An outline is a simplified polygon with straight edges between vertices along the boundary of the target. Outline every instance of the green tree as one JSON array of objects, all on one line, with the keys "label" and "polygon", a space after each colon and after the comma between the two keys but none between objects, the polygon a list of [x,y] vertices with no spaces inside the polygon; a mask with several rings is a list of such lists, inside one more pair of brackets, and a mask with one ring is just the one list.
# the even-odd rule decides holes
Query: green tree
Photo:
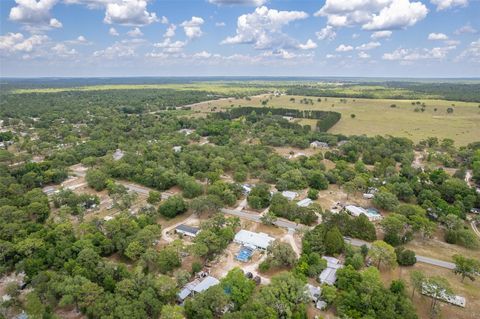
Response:
[{"label": "green tree", "polygon": [[252,208],[255,209],[262,209],[267,207],[269,206],[271,197],[269,187],[267,184],[259,184],[252,188],[252,189],[247,198],[248,205]]},{"label": "green tree", "polygon": [[161,200],[161,193],[156,191],[149,191],[149,194],[147,200],[148,203],[153,205],[158,204]]},{"label": "green tree", "polygon": [[240,268],[235,268],[230,270],[226,276],[221,280],[221,284],[223,288],[227,293],[229,297],[234,304],[237,310],[249,300],[255,288],[255,283],[251,280],[246,277],[243,272]]},{"label": "green tree", "polygon": [[91,187],[97,191],[101,191],[105,189],[107,185],[107,181],[108,177],[104,172],[98,169],[89,169],[87,172],[86,177],[85,177],[89,187]]},{"label": "green tree", "polygon": [[413,270],[410,274],[410,280],[412,287],[412,297],[413,299],[416,290],[419,291],[423,290],[422,289],[422,286],[425,281],[426,277],[424,273],[421,271],[417,270]]},{"label": "green tree", "polygon": [[387,268],[394,268],[397,264],[395,251],[393,247],[383,241],[378,240],[373,242],[368,254],[369,258],[371,259],[374,264],[376,264],[377,268],[384,266]]},{"label": "green tree", "polygon": [[374,198],[372,201],[374,205],[381,209],[384,209],[390,211],[394,211],[399,204],[397,197],[393,194],[389,192],[385,191],[381,191],[377,193],[376,193]]},{"label": "green tree", "polygon": [[276,240],[267,247],[267,261],[271,266],[276,267],[291,267],[295,264],[297,257],[293,249],[290,244]]},{"label": "green tree", "polygon": [[454,273],[460,275],[462,278],[462,283],[466,277],[473,281],[474,281],[476,277],[480,275],[480,262],[475,259],[468,258],[458,254],[453,255],[453,259],[455,266]]},{"label": "green tree", "polygon": [[184,317],[183,312],[183,308],[177,305],[169,305],[167,304],[162,307],[160,318],[163,319],[183,319]]},{"label": "green tree", "polygon": [[176,216],[185,212],[187,212],[186,211],[188,207],[186,202],[179,196],[175,195],[170,197],[163,202],[160,206],[158,210],[160,214],[168,218],[172,218]]},{"label": "green tree", "polygon": [[342,235],[337,227],[334,227],[327,231],[325,238],[325,250],[327,255],[334,255],[340,253],[344,250],[344,240]]}]

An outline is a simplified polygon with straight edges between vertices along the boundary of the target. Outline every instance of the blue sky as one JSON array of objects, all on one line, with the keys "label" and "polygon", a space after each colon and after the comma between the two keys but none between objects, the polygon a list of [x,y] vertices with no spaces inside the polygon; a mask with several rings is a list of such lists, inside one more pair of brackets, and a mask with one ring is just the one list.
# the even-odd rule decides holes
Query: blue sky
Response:
[{"label": "blue sky", "polygon": [[480,0],[280,0],[12,0],[0,0],[0,75],[25,77],[48,76],[195,76],[222,75],[289,76],[452,77],[480,77]]}]

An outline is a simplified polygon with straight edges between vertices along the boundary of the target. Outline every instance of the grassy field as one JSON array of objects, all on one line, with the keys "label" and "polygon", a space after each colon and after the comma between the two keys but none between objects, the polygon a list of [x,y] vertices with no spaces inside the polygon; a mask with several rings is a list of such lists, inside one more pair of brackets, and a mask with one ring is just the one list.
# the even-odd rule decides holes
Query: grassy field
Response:
[{"label": "grassy field", "polygon": [[[464,308],[440,302],[441,314],[440,318],[471,319],[478,319],[480,304],[480,282],[467,279],[462,283],[461,277],[456,275],[450,270],[421,263],[417,263],[412,267],[398,267],[389,271],[381,271],[382,280],[387,284],[396,279],[403,279],[407,285],[407,291],[411,296],[410,273],[414,270],[419,270],[425,273],[427,277],[438,276],[445,278],[449,283],[454,293],[458,295],[466,298],[466,307]],[[429,313],[429,308],[431,304],[431,298],[426,297],[416,292],[413,301],[419,318],[430,318]]]},{"label": "grassy field", "polygon": [[[224,99],[217,101],[210,101],[196,104],[194,109],[206,112],[214,107],[221,108],[228,108],[232,106],[256,106],[261,107],[261,100],[270,99],[266,107],[280,107],[302,109],[327,110],[336,111],[342,113],[342,119],[328,132],[350,135],[358,135],[365,134],[369,136],[382,135],[387,135],[407,137],[417,142],[431,136],[441,138],[452,138],[457,146],[480,140],[480,108],[478,103],[458,102],[439,100],[404,100],[382,99],[352,99],[330,98],[321,98],[321,102],[312,97],[313,105],[299,103],[305,96],[285,96],[272,97],[268,95],[254,96],[251,100],[241,99]],[[415,112],[416,105],[411,104],[418,101],[426,105],[424,112]],[[315,125],[315,121],[306,119],[299,121],[303,124]],[[450,114],[446,113],[449,107],[453,108],[454,112]],[[355,114],[355,118],[351,118],[351,114]],[[291,101],[292,97],[296,100]],[[390,106],[394,104],[395,108]]]},{"label": "grassy field", "polygon": [[196,82],[198,83],[180,84],[119,84],[97,85],[93,85],[73,87],[34,88],[18,89],[13,90],[12,93],[18,94],[39,93],[56,93],[70,91],[78,91],[82,92],[87,91],[94,91],[137,90],[166,89],[172,89],[182,91],[194,90],[212,92],[220,94],[256,94],[259,92],[267,92],[261,86],[257,87],[236,85],[220,82]]}]

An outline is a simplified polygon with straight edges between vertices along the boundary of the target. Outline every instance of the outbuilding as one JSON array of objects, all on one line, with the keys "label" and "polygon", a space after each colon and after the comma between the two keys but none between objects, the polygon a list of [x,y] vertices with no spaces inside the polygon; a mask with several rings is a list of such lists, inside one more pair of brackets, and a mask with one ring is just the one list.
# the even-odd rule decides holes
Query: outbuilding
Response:
[{"label": "outbuilding", "polygon": [[337,279],[336,274],[337,270],[343,267],[339,260],[333,257],[323,256],[322,258],[327,261],[327,268],[324,269],[319,276],[319,281],[323,284],[334,285]]},{"label": "outbuilding", "polygon": [[297,206],[302,207],[306,207],[310,206],[313,202],[310,198],[306,198],[302,200],[301,199],[298,203],[297,201]]},{"label": "outbuilding", "polygon": [[283,191],[282,194],[284,197],[291,201],[292,200],[294,200],[298,195],[298,193],[291,191]]}]

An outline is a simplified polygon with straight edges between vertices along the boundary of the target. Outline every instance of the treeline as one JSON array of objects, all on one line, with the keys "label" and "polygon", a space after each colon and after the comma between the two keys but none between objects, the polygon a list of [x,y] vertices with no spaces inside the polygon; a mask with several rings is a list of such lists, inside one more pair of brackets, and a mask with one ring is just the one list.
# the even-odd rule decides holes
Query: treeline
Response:
[{"label": "treeline", "polygon": [[223,119],[235,119],[244,116],[249,116],[253,115],[262,116],[269,115],[286,116],[296,118],[318,119],[316,126],[317,130],[321,132],[326,132],[338,122],[341,118],[341,114],[337,112],[314,110],[304,110],[281,108],[273,108],[245,107],[231,108],[228,112],[222,112],[216,113],[216,116]]},{"label": "treeline", "polygon": [[388,88],[394,88],[405,89],[424,94],[437,95],[442,97],[447,100],[471,102],[480,102],[480,84],[476,83],[454,83],[450,82],[438,83],[405,82],[404,82],[386,82],[385,85]]}]

